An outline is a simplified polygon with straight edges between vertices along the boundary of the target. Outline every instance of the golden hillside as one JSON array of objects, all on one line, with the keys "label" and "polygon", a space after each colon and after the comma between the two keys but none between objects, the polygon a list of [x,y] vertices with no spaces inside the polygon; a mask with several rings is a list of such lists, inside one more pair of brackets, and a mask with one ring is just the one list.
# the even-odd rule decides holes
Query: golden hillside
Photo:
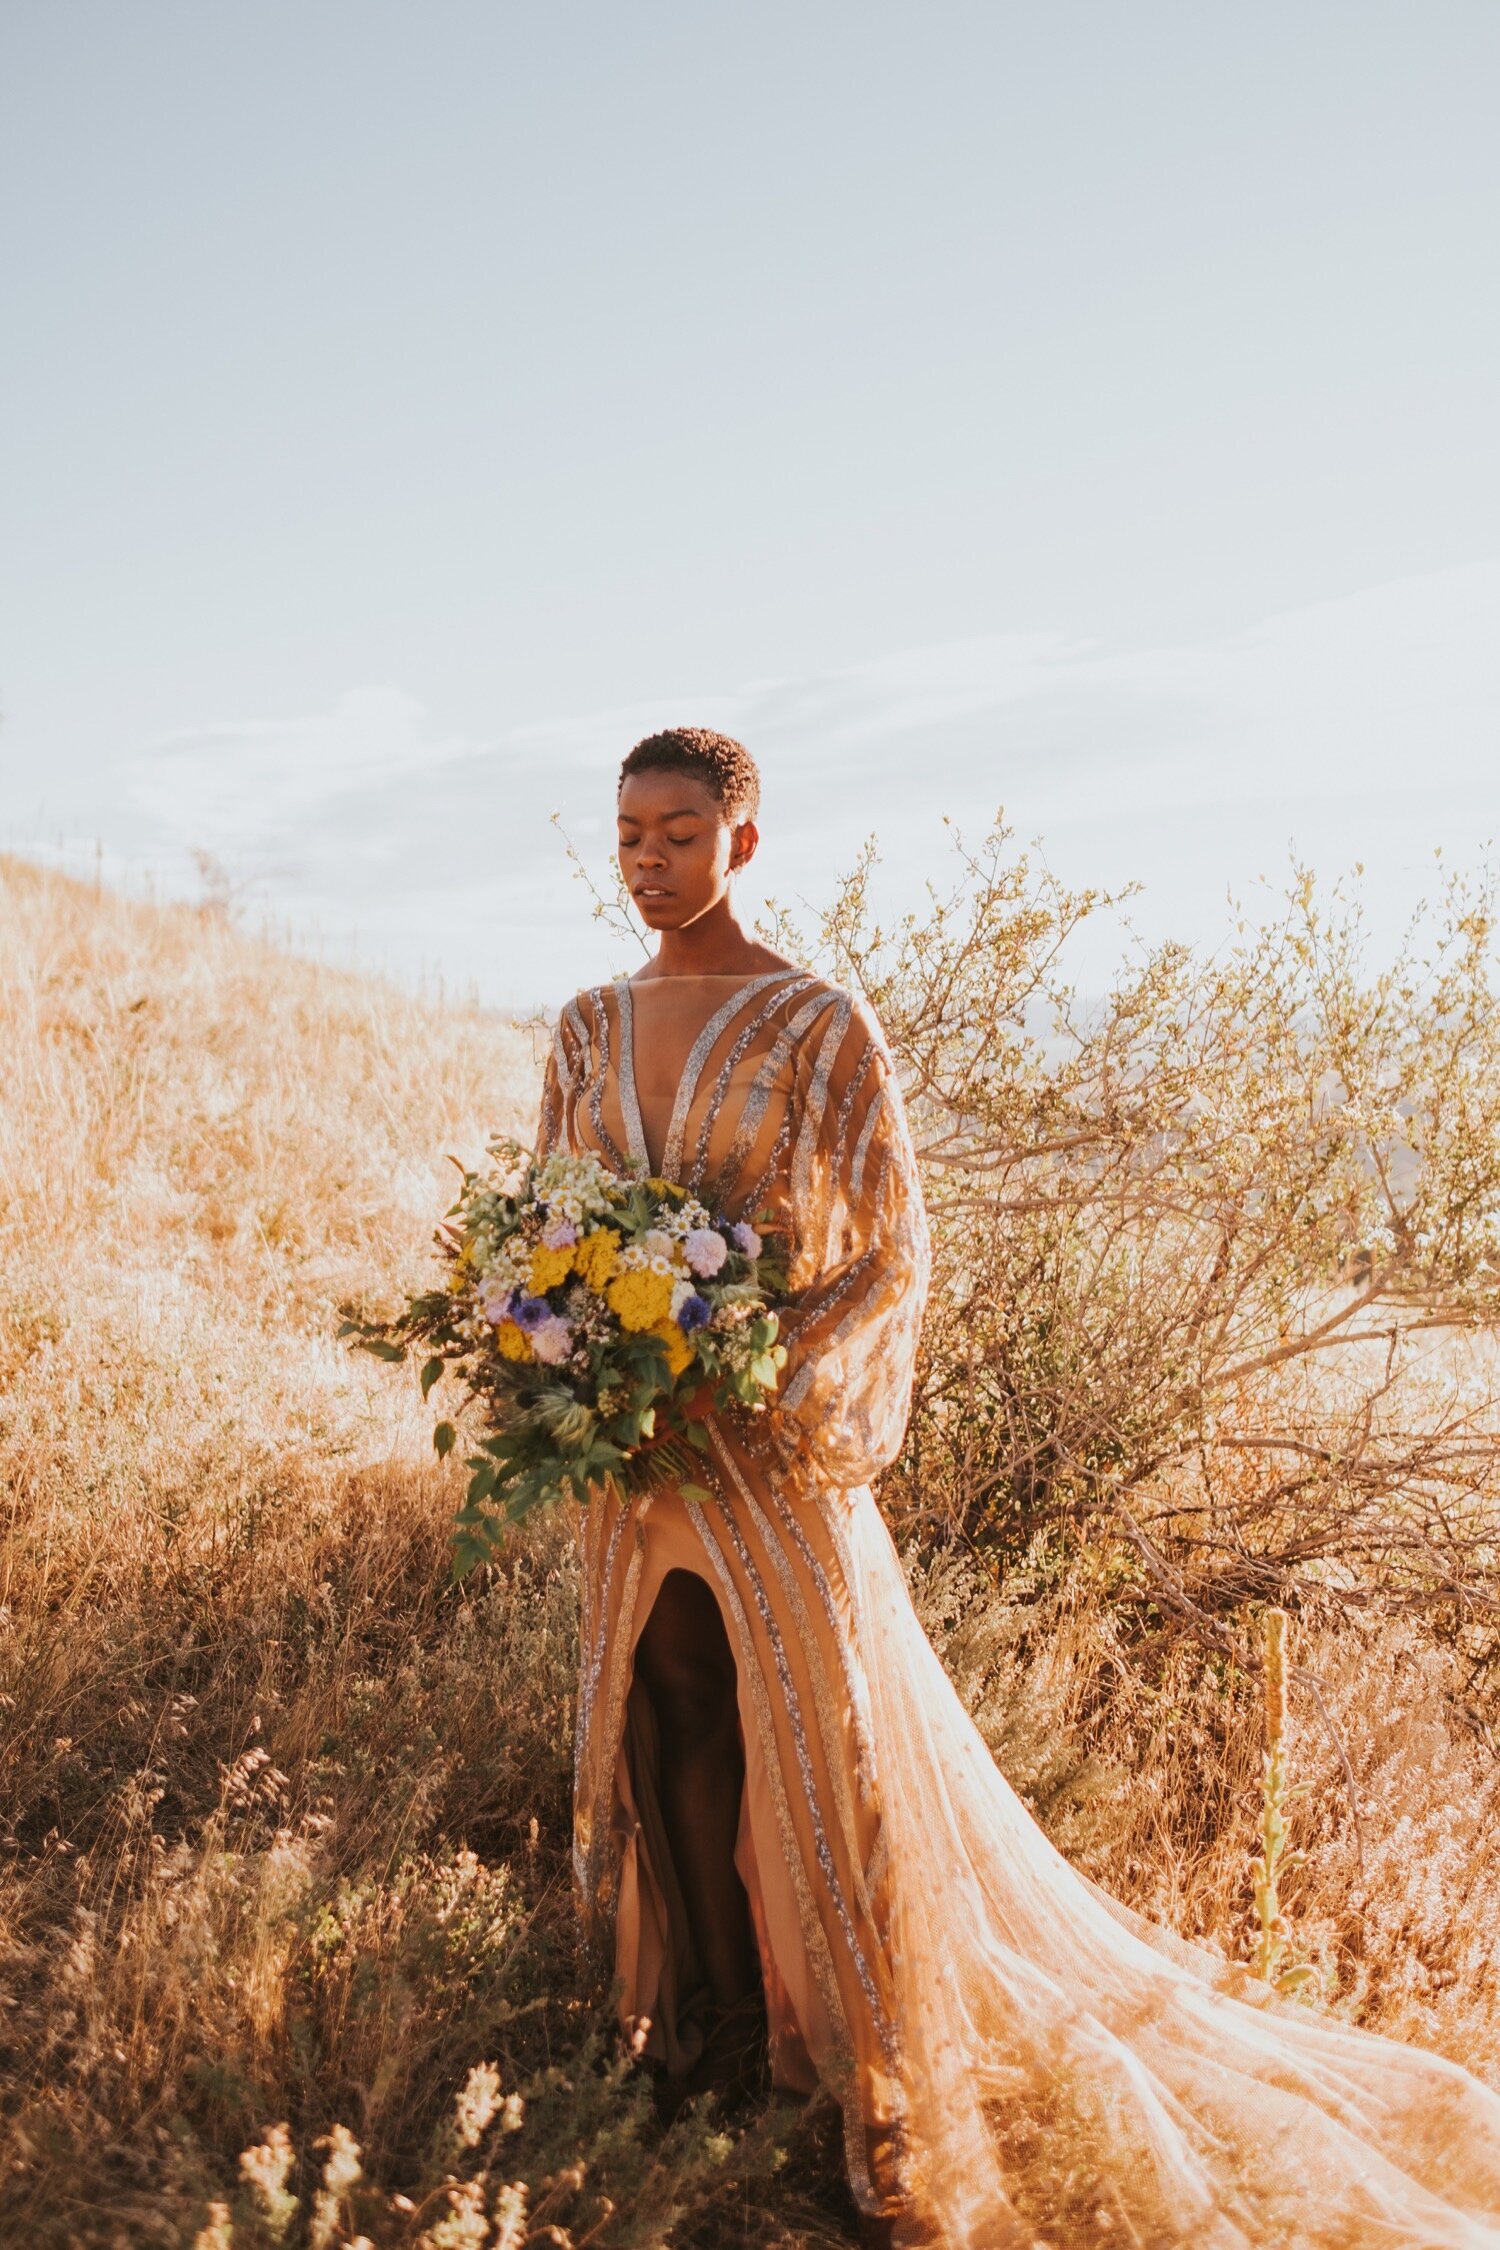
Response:
[{"label": "golden hillside", "polygon": [[[0,1984],[7,2020],[0,2060],[7,2241],[247,2250],[297,2243],[459,2250],[469,2244],[818,2246],[847,2240],[850,2214],[823,2121],[772,2117],[735,2137],[691,2117],[663,2134],[609,2029],[607,1991],[576,1948],[566,1871],[575,1595],[565,1526],[547,1523],[481,1584],[449,1585],[446,1539],[463,1472],[434,1462],[414,1381],[346,1353],[334,1334],[341,1299],[390,1300],[421,1277],[433,1222],[491,1129],[529,1133],[538,1068],[531,1038],[483,1013],[301,961],[209,912],[141,905],[7,859],[0,862],[0,1473],[6,1504],[0,1644]],[[1245,1951],[1260,1755],[1255,1686],[1190,1638],[1140,1639],[1140,1597],[1102,1537],[1063,1576],[1038,1548],[995,1575],[982,1550],[913,1549],[912,1577],[924,1619],[1002,1764],[1064,1850],[1125,1898],[1237,1953]],[[1293,1742],[1310,1863],[1288,1886],[1298,1948],[1323,1969],[1328,2003],[1357,2019],[1434,2042],[1497,2076],[1498,1793],[1483,1681],[1401,1605],[1310,1622],[1302,1644],[1329,1716]]]}]

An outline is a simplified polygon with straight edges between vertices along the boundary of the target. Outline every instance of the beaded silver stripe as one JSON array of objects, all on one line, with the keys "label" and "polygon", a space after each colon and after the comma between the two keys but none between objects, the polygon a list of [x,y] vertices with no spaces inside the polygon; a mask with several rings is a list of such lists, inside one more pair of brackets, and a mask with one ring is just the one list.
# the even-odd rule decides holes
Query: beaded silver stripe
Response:
[{"label": "beaded silver stripe", "polygon": [[885,1107],[885,1093],[882,1087],[876,1093],[869,1106],[855,1150],[850,1172],[849,1196],[852,1203],[859,1199],[865,1166],[871,1141]]},{"label": "beaded silver stripe", "polygon": [[[816,1303],[797,1309],[803,1315],[791,1330],[791,1338],[800,1348],[806,1331],[817,1328],[878,1262],[879,1243],[871,1243]],[[862,1299],[803,1362],[782,1396],[781,1404],[785,1410],[793,1410],[804,1400],[816,1374],[818,1359],[832,1350],[836,1344],[864,1314],[865,1307]]]},{"label": "beaded silver stripe", "polygon": [[874,1044],[867,1039],[840,1103],[835,1134],[835,1144],[841,1151],[846,1140],[853,1107],[870,1069],[876,1050]]},{"label": "beaded silver stripe", "polygon": [[705,1063],[719,1037],[744,1007],[770,984],[783,982],[796,971],[780,970],[760,974],[742,986],[718,1008],[700,1030],[691,1047],[679,1081],[663,1153],[662,1176],[676,1179],[681,1162],[683,1139],[690,1110]]},{"label": "beaded silver stripe", "polygon": [[[830,1203],[826,1254],[829,1264],[842,1254],[850,1231],[852,1211],[858,1196],[852,1182],[849,1154],[850,1126],[856,1103],[870,1073],[875,1049],[866,1039],[842,1097],[832,1138],[831,1172],[839,1187],[837,1207]],[[836,1216],[842,1223],[840,1239],[836,1248],[833,1233]]]},{"label": "beaded silver stripe", "polygon": [[[871,1902],[864,1888],[862,1855],[856,1828],[855,1797],[849,1785],[844,1737],[805,1599],[782,1542],[772,1528],[754,1492],[715,1432],[715,1449],[729,1471],[789,1605],[809,1666],[825,1761],[835,1795],[838,1820],[854,1875],[856,1902],[863,1916],[872,1916]],[[837,1648],[843,1641],[830,1600],[827,1606]],[[803,1554],[815,1575],[818,1567],[803,1543]]]},{"label": "beaded silver stripe", "polygon": [[632,1668],[633,1648],[630,1628],[646,1552],[642,1524],[653,1498],[648,1492],[633,1510],[634,1543],[621,1592],[614,1658],[609,1670],[602,1721],[603,1739],[611,1752],[607,1763],[597,1770],[585,1875],[586,1895],[592,1897],[598,1886],[598,1871],[608,1844],[614,1795],[614,1762],[623,1729],[623,1708],[627,1677]]},{"label": "beaded silver stripe", "polygon": [[696,1136],[693,1162],[688,1183],[695,1188],[702,1183],[707,1163],[712,1128],[727,1095],[733,1070],[761,1032],[777,1013],[815,980],[799,975],[771,998],[738,1033],[718,1073]]},{"label": "beaded silver stripe", "polygon": [[821,1132],[831,1075],[851,1020],[852,1004],[847,995],[840,994],[832,1019],[819,1044],[817,1060],[805,1098],[791,1165],[790,1192],[794,1209],[804,1209],[809,1199],[809,1185],[813,1154]]},{"label": "beaded silver stripe", "polygon": [[[818,1320],[823,1319],[864,1268],[876,1263],[877,1273],[866,1292],[819,1344],[816,1356],[805,1361],[785,1393],[785,1408],[790,1411],[804,1400],[816,1373],[818,1358],[834,1354],[855,1330],[871,1321],[882,1300],[889,1303],[905,1292],[906,1278],[913,1272],[918,1231],[907,1221],[881,1228],[862,1258],[818,1310]],[[874,1419],[859,1407],[857,1386],[847,1383],[843,1398],[847,1422],[868,1440]],[[876,1188],[882,1190],[893,1161],[887,1152]]]},{"label": "beaded silver stripe", "polygon": [[801,1709],[784,1644],[766,1588],[728,1503],[719,1495],[714,1501],[755,1599],[771,1650],[792,1734],[819,1863],[848,1952],[865,1997],[881,2048],[892,2075],[900,2076],[900,2055],[895,2029],[855,1927],[839,1876],[820,1807]]},{"label": "beaded silver stripe", "polygon": [[[769,1487],[775,1512],[786,1533],[798,1551],[817,1592],[837,1650],[854,1729],[858,1763],[857,1778],[865,1801],[878,1805],[878,1772],[873,1733],[873,1721],[863,1664],[837,1608],[825,1566],[812,1548],[795,1510],[789,1507],[780,1489],[773,1484]],[[847,1586],[847,1578],[836,1546],[834,1552]]]},{"label": "beaded silver stripe", "polygon": [[[852,1655],[856,1664],[864,1708],[864,1722],[868,1730],[872,1776],[877,1794],[879,1790],[879,1763],[876,1748],[873,1710],[869,1700],[869,1677],[863,1655],[869,1639],[862,1593],[863,1581],[855,1565],[850,1539],[850,1511],[848,1501],[831,1487],[822,1486],[814,1495],[814,1506],[830,1542],[850,1605],[852,1620]],[[872,1892],[877,1881],[868,1866],[865,1875]],[[880,1844],[878,1840],[871,1866],[880,1858]],[[880,1837],[883,1842],[886,1828],[882,1817]],[[874,1507],[873,1499],[866,1498],[865,1505]]]},{"label": "beaded silver stripe", "polygon": [[[539,1152],[545,1156],[562,1141],[572,1142],[575,1109],[580,1083],[577,1057],[586,1050],[587,1038],[575,997],[568,1001],[560,1012],[554,1031],[552,1051],[552,1068],[558,1095],[556,1116],[549,1123],[544,1100],[543,1130]],[[574,1043],[570,1051],[569,1042],[570,1034]]]},{"label": "beaded silver stripe", "polygon": [[[565,1028],[571,1030],[580,1056],[586,1053],[589,1042],[589,1035],[575,994],[564,1006],[558,1025],[558,1035],[560,1039]],[[574,1076],[573,1064],[569,1061],[566,1072],[570,1079]]]},{"label": "beaded silver stripe", "polygon": [[622,976],[614,980],[620,1023],[620,1059],[618,1075],[619,1093],[631,1165],[649,1171],[649,1156],[646,1145],[635,1078],[633,999],[629,978]]},{"label": "beaded silver stripe", "polygon": [[768,1156],[766,1164],[758,1178],[743,1195],[741,1207],[752,1214],[761,1207],[774,1182],[781,1176],[783,1161],[790,1138],[792,1118],[788,1108]]},{"label": "beaded silver stripe", "polygon": [[[819,1348],[820,1353],[834,1354],[856,1328],[868,1326],[886,1306],[904,1295],[915,1268],[916,1229],[904,1222],[885,1231],[881,1271],[858,1304],[852,1307]],[[856,1435],[864,1452],[872,1457],[876,1452],[875,1419],[862,1402],[868,1395],[868,1386],[847,1378],[841,1401],[844,1408],[846,1429]],[[890,1400],[886,1410],[886,1430],[895,1422],[895,1400]],[[900,1418],[903,1423],[908,1405],[902,1402]],[[811,1373],[812,1361],[799,1373]],[[788,1406],[792,1403],[790,1386],[788,1392]]]},{"label": "beaded silver stripe", "polygon": [[615,1500],[616,1512],[602,1571],[595,1581],[603,1590],[593,1643],[581,1672],[579,1695],[579,1715],[580,1737],[586,1737],[592,1717],[599,1679],[601,1675],[607,1646],[609,1619],[608,1590],[612,1581],[618,1550],[631,1514],[622,1501]]},{"label": "beaded silver stripe", "polygon": [[742,1112],[740,1123],[719,1176],[726,1192],[730,1192],[758,1137],[777,1077],[788,1056],[794,1051],[812,1025],[839,997],[831,990],[823,990],[797,1010],[780,1032],[759,1068]]},{"label": "beaded silver stripe", "polygon": [[801,1936],[829,2017],[838,2069],[823,2074],[833,2079],[848,2078],[855,2050],[848,2015],[823,1923],[812,1895],[806,1864],[790,1813],[769,1697],[742,1603],[727,1559],[713,1535],[701,1503],[683,1493],[682,1500],[700,1540],[705,1557],[719,1583],[735,1631],[743,1677],[748,1681],[761,1742],[763,1768],[770,1788],[785,1864],[793,1880]]},{"label": "beaded silver stripe", "polygon": [[625,1162],[616,1142],[604,1125],[602,1104],[610,1066],[610,1039],[608,1015],[601,987],[593,987],[589,993],[594,1020],[593,1035],[588,1039],[586,1071],[592,1064],[592,1076],[588,1081],[589,1097],[588,1106],[597,1148],[617,1170],[625,1170]]},{"label": "beaded silver stripe", "polygon": [[544,1078],[537,1133],[538,1153],[544,1157],[555,1147],[566,1118],[568,1094],[570,1090],[570,1067],[562,1031],[561,1015],[553,1031],[549,1062]]}]

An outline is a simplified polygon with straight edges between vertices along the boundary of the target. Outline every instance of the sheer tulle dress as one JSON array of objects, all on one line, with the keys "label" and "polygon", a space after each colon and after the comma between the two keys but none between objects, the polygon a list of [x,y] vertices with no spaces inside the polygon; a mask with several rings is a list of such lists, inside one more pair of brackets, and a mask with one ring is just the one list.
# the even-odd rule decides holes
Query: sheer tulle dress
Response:
[{"label": "sheer tulle dress", "polygon": [[626,2021],[670,2070],[688,2069],[703,2040],[704,1992],[657,1805],[652,1710],[633,1682],[633,1648],[668,1570],[694,1571],[714,1590],[735,1657],[746,1769],[737,1851],[761,1954],[776,2082],[793,2091],[827,2087],[842,2105],[849,2176],[862,2208],[897,2218],[896,2240],[967,2250],[1085,2242],[1317,2250],[1382,2244],[1500,2250],[1500,2099],[1455,2064],[1267,1996],[1242,1970],[1147,1923],[1088,1882],[1053,1850],[996,1768],[921,1629],[869,1484],[902,1439],[927,1278],[928,1234],[901,1099],[877,1025],[846,993],[800,970],[739,977],[686,976],[582,992],[562,1012],[547,1073],[539,1140],[683,1182],[735,1218],[773,1209],[794,1245],[788,1360],[776,1410],[744,1434],[715,1420],[701,1496],[664,1489],[626,1504],[602,1495],[585,1512],[582,1647],[576,1742],[575,1866],[583,1908],[613,1953]]}]

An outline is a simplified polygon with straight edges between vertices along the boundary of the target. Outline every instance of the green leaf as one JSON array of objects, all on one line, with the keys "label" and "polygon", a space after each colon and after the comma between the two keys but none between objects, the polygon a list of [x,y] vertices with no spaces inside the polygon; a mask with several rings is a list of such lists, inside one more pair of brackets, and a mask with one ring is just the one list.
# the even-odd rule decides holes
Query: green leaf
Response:
[{"label": "green leaf", "polygon": [[453,1582],[459,1582],[473,1570],[491,1560],[500,1542],[499,1528],[488,1518],[478,1518],[471,1524],[457,1525],[454,1532],[451,1572]]},{"label": "green leaf", "polygon": [[445,1363],[441,1357],[433,1356],[427,1360],[421,1371],[420,1382],[422,1396],[425,1402],[432,1388],[444,1373]]},{"label": "green leaf", "polygon": [[377,1337],[366,1337],[361,1339],[355,1348],[364,1350],[383,1361],[394,1363],[404,1362],[407,1355],[406,1347]]},{"label": "green leaf", "polygon": [[451,1453],[456,1442],[456,1429],[452,1422],[444,1420],[437,1425],[433,1433],[433,1445],[439,1459],[444,1459]]},{"label": "green leaf", "polygon": [[695,1483],[683,1482],[676,1488],[684,1496],[702,1502],[710,1502],[713,1494]]}]

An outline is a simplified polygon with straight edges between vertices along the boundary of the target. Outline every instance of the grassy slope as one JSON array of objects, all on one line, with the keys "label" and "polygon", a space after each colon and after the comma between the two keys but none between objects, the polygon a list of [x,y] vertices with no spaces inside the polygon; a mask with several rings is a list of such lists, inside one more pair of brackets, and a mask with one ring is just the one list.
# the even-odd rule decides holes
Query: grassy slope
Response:
[{"label": "grassy slope", "polygon": [[[336,1302],[413,1283],[452,1176],[443,1152],[475,1157],[489,1128],[529,1129],[537,1069],[529,1038],[470,1008],[423,1003],[290,957],[194,910],[141,907],[14,862],[0,861],[0,1476],[7,1505],[0,1615],[0,1969],[9,2010],[0,2057],[0,2132],[18,2241],[226,2245],[366,2236],[378,2244],[502,2240],[504,2200],[608,2250],[659,2242],[815,2244],[844,2238],[814,2125],[782,2166],[759,2130],[731,2144],[697,2120],[661,2140],[603,2033],[600,1986],[575,1951],[565,1872],[574,1585],[561,1528],[545,1529],[495,1584],[459,1597],[443,1575],[454,1477],[433,1463],[413,1389],[333,1342]],[[1124,1665],[1098,1588],[994,1594],[927,1566],[917,1589],[954,1672],[1006,1766],[1067,1850],[1123,1895],[1240,1951],[1258,1744],[1244,1694],[1185,1653],[1148,1676]],[[1496,2067],[1494,1758],[1461,1722],[1445,1658],[1397,1628],[1315,1651],[1363,1798],[1363,1867],[1352,1851],[1333,1751],[1309,1738],[1300,1926],[1348,2011]],[[362,2178],[340,2154],[335,2127],[361,2145]],[[324,2164],[338,2191],[317,2217]]]}]

